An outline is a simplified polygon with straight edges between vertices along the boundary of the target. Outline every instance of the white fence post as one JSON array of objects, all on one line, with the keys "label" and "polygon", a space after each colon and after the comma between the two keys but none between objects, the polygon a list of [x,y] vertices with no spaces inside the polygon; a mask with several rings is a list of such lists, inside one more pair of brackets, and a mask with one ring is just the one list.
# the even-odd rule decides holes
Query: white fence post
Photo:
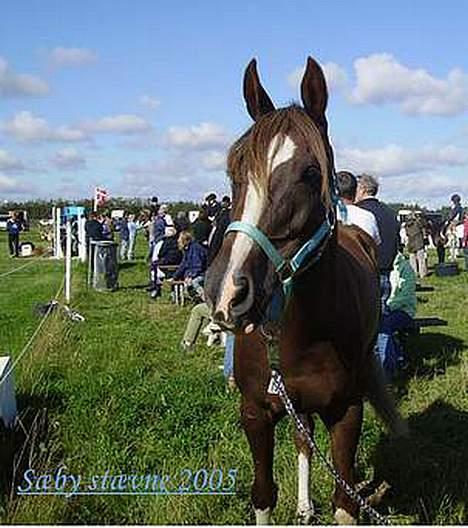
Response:
[{"label": "white fence post", "polygon": [[17,409],[12,370],[11,372],[12,364],[10,356],[0,357],[0,419],[3,420],[5,427],[10,428],[14,427],[17,415]]},{"label": "white fence post", "polygon": [[65,298],[67,306],[70,302],[71,296],[71,270],[72,258],[71,254],[72,244],[71,219],[67,217],[66,228],[66,247],[65,270]]},{"label": "white fence post", "polygon": [[79,243],[78,248],[79,257],[82,262],[86,262],[87,254],[86,236],[85,227],[86,219],[83,215],[82,217],[78,218],[78,239]]},{"label": "white fence post", "polygon": [[63,253],[61,245],[61,207],[54,207],[53,209],[54,243],[54,257],[60,260],[63,256]]}]

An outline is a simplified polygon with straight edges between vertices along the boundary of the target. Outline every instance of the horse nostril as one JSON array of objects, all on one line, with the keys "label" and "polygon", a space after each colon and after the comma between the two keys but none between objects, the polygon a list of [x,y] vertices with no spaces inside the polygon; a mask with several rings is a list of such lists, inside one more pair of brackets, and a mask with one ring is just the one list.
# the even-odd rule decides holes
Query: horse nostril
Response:
[{"label": "horse nostril", "polygon": [[213,320],[216,322],[221,324],[225,322],[225,317],[224,313],[220,310],[218,310],[213,316]]},{"label": "horse nostril", "polygon": [[243,276],[237,276],[234,281],[235,287],[235,291],[230,303],[231,308],[237,306],[243,302],[247,298],[249,291],[249,283],[247,278]]}]

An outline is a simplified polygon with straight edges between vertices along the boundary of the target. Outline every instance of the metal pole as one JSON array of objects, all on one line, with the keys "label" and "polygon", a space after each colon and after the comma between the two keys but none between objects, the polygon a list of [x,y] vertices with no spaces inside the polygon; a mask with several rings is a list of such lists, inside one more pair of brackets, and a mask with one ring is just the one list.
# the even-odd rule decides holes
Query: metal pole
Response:
[{"label": "metal pole", "polygon": [[67,306],[70,302],[71,296],[71,268],[72,260],[71,256],[72,242],[72,229],[71,220],[69,217],[66,224],[66,241],[65,280],[65,298]]}]

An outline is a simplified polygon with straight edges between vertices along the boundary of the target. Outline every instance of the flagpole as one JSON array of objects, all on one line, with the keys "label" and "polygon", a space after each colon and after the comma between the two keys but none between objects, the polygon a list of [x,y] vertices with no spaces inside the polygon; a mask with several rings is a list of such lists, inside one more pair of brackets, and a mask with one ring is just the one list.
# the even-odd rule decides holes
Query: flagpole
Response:
[{"label": "flagpole", "polygon": [[94,192],[93,207],[93,211],[96,212],[97,212],[98,207],[97,204],[97,187],[95,187]]}]

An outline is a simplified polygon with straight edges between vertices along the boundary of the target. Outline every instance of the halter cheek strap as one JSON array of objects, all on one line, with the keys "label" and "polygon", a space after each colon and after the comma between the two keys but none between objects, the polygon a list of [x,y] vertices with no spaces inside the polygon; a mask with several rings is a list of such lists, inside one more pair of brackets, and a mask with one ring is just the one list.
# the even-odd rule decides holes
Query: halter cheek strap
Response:
[{"label": "halter cheek strap", "polygon": [[258,244],[273,264],[277,273],[279,274],[285,296],[288,298],[292,292],[293,280],[295,276],[300,271],[307,265],[311,264],[319,259],[321,254],[320,249],[324,244],[325,240],[330,236],[333,230],[335,222],[333,212],[333,218],[331,222],[328,217],[326,218],[308,241],[289,259],[282,256],[269,239],[259,228],[252,224],[246,222],[236,221],[231,223],[226,230],[226,235],[230,232],[241,232],[248,236]]}]

